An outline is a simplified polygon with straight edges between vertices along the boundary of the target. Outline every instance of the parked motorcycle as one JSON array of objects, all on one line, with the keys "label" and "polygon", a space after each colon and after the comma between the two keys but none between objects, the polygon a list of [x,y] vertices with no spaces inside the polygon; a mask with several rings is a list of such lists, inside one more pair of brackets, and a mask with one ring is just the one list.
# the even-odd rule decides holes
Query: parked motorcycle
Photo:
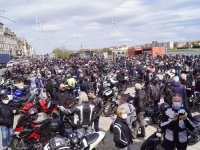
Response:
[{"label": "parked motorcycle", "polygon": [[44,147],[44,150],[64,150],[62,149],[69,150],[73,149],[76,150],[91,150],[93,149],[101,142],[105,135],[105,132],[103,132],[99,131],[101,132],[96,132],[85,136],[81,139],[78,139],[78,138],[75,134],[73,135],[68,139],[64,137],[58,136],[57,136],[50,140],[48,144]]},{"label": "parked motorcycle", "polygon": [[151,107],[147,107],[146,106],[145,111],[144,117],[146,121],[148,121],[152,120],[154,123],[158,124],[160,122],[160,118],[161,114],[159,110],[159,105],[158,107],[150,106]]},{"label": "parked motorcycle", "polygon": [[[18,123],[15,129],[14,130],[14,134],[10,142],[10,146],[12,150],[23,150],[27,148],[33,144],[40,145],[45,145],[50,139],[55,137],[57,134],[61,135],[66,133],[62,127],[62,121],[59,119],[57,119],[51,120],[47,114],[43,112],[37,113],[37,109],[33,107],[31,107],[28,111],[27,113],[21,115],[18,121]],[[35,110],[34,114],[31,113]]]}]

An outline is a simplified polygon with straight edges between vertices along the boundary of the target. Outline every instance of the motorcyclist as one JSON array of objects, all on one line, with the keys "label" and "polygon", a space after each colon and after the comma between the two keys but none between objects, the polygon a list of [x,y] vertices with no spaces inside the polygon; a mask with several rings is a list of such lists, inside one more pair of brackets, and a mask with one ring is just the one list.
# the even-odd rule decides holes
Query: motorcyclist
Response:
[{"label": "motorcyclist", "polygon": [[117,77],[116,78],[119,82],[118,87],[118,91],[122,91],[123,89],[122,90],[123,85],[127,80],[125,78],[125,70],[123,69],[121,70],[119,70],[121,71],[117,73]]},{"label": "motorcyclist", "polygon": [[67,91],[70,93],[70,97],[71,95],[74,99],[73,93],[73,89],[74,91],[76,84],[76,80],[71,76],[72,75],[68,73],[67,75],[66,73],[66,76],[67,80],[65,82]]},{"label": "motorcyclist", "polygon": [[[78,103],[72,106],[71,109],[66,109],[62,106],[58,106],[59,108],[70,122],[77,132],[79,138],[82,138],[84,134],[82,133],[84,132],[83,130],[84,128],[87,134],[91,134],[92,132],[91,126],[93,121],[95,117],[95,105],[89,102],[88,99],[87,94],[84,92],[80,92],[80,94]],[[73,115],[72,117],[68,117],[69,115]]]},{"label": "motorcyclist", "polygon": [[8,79],[10,78],[11,74],[11,72],[7,66],[6,72],[5,70],[4,75],[7,80]]},{"label": "motorcyclist", "polygon": [[159,81],[159,77],[157,76],[156,76],[152,78],[151,82],[147,91],[147,97],[149,101],[149,102],[153,102],[153,104],[155,108],[158,107],[158,103],[160,102],[161,96],[160,85]]},{"label": "motorcyclist", "polygon": [[103,81],[102,80],[97,73],[95,73],[93,74],[94,80],[94,88],[96,95],[97,95],[101,96],[101,92],[103,87]]}]

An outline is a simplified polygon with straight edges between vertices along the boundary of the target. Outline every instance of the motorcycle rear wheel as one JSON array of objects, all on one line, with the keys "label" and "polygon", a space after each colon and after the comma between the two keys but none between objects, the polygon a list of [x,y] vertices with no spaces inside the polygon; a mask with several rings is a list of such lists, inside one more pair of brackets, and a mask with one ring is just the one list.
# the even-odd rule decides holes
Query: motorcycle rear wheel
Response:
[{"label": "motorcycle rear wheel", "polygon": [[23,150],[27,148],[27,147],[31,145],[22,139],[16,138],[12,138],[10,141],[10,146],[11,150]]},{"label": "motorcycle rear wheel", "polygon": [[108,117],[112,116],[115,112],[117,108],[117,106],[113,103],[112,103],[109,102],[105,104],[103,110],[103,114],[107,117]]}]

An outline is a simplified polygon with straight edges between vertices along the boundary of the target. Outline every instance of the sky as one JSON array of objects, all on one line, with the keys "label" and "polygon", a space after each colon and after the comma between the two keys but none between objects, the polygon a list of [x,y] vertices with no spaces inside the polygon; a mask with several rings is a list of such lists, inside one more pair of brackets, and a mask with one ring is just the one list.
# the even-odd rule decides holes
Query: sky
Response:
[{"label": "sky", "polygon": [[17,22],[15,23],[0,17],[0,22],[13,31],[17,36],[24,37],[30,45],[32,45],[35,49],[37,54],[42,54],[51,53],[54,48],[64,47],[69,50],[80,50],[80,48],[94,49],[107,47],[124,44],[128,46],[134,46],[147,43],[151,43],[153,41],[164,42],[164,36],[166,41],[170,41],[185,42],[189,40],[200,40],[200,0],[175,0],[171,1],[165,0],[19,0],[15,1],[11,0],[0,0],[0,9],[6,11],[4,12],[0,11],[0,14]]}]

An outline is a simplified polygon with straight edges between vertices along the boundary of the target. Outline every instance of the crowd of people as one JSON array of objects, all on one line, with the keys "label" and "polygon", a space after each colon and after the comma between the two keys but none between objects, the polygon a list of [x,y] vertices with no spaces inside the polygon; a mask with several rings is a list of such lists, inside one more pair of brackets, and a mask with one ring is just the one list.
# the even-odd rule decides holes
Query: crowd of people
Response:
[{"label": "crowd of people", "polygon": [[[127,98],[123,91],[117,92],[117,99],[120,105],[116,111],[117,118],[114,123],[113,129],[114,133],[114,141],[118,150],[132,150],[133,139],[142,137],[146,137],[144,117],[146,106],[158,107],[162,96],[159,74],[163,75],[167,70],[174,69],[175,73],[170,83],[165,88],[164,100],[169,106],[160,123],[160,127],[165,130],[165,150],[177,148],[179,150],[183,150],[187,148],[187,142],[186,129],[194,130],[194,125],[190,119],[191,114],[190,109],[193,105],[188,99],[193,95],[194,91],[200,92],[200,56],[195,56],[175,55],[177,56],[167,55],[154,57],[147,55],[142,56],[117,57],[112,60],[107,60],[95,57],[89,59],[85,59],[77,57],[67,59],[55,58],[45,58],[44,60],[38,59],[33,60],[30,64],[21,64],[15,65],[11,68],[7,68],[4,74],[6,79],[11,78],[13,74],[33,74],[31,78],[24,78],[23,82],[30,84],[32,88],[36,88],[40,89],[40,98],[44,99],[44,90],[49,98],[58,105],[61,119],[66,132],[67,137],[75,131],[81,139],[85,134],[93,133],[92,127],[93,123],[95,132],[100,131],[99,123],[100,117],[103,111],[104,103],[101,92],[103,88],[103,74],[117,74],[116,78],[119,82],[119,87],[127,80],[124,75],[128,73],[130,77],[128,80],[135,78],[141,78],[141,83],[134,84],[135,94],[132,104],[126,102]],[[8,148],[10,139],[12,135],[13,130],[14,114],[20,111],[9,106],[9,102],[7,96],[2,96],[0,106],[0,123],[2,134],[2,143],[4,150]],[[76,102],[73,92],[78,83],[80,86],[79,98]],[[61,74],[55,69],[62,66],[65,72]],[[136,112],[136,118],[129,114]],[[135,127],[131,126],[134,120],[136,120]],[[137,134],[140,128],[142,134]]]}]

